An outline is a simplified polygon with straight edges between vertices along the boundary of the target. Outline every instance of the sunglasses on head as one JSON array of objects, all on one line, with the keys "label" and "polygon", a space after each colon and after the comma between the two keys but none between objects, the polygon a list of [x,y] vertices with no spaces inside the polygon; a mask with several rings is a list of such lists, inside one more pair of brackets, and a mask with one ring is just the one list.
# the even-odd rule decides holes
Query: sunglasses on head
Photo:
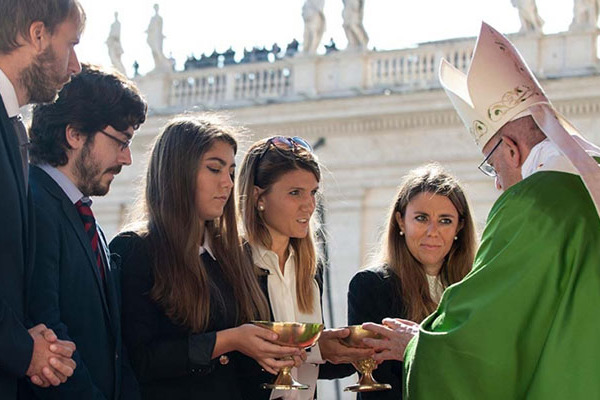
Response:
[{"label": "sunglasses on head", "polygon": [[293,137],[276,136],[267,140],[263,150],[259,156],[257,163],[259,163],[270,148],[272,146],[282,155],[285,157],[289,157],[289,155],[280,151],[281,150],[291,151],[295,154],[300,148],[312,154],[313,150],[311,145],[303,139],[297,136]]},{"label": "sunglasses on head", "polygon": [[[300,149],[306,151],[310,154],[313,154],[313,150],[311,145],[303,139],[299,137],[292,137],[276,136],[267,140],[256,162],[256,175],[258,172],[258,168],[263,158],[272,146],[281,156],[292,160],[296,155],[296,152]],[[255,175],[255,185],[257,185],[257,178]],[[292,154],[290,156],[290,150]]]}]

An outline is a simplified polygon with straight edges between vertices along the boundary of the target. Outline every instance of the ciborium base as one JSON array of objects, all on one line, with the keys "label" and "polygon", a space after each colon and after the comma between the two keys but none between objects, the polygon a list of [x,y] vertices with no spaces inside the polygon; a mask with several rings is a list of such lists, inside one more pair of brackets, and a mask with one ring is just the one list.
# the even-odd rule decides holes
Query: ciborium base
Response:
[{"label": "ciborium base", "polygon": [[374,383],[376,384],[369,385],[365,385],[357,384],[351,385],[345,388],[344,391],[357,392],[370,392],[377,391],[388,390],[392,389],[390,384],[386,384]]},{"label": "ciborium base", "polygon": [[372,373],[376,366],[375,360],[371,358],[367,359],[357,361],[357,366],[360,374],[361,374],[360,378],[357,384],[351,385],[346,387],[343,391],[360,392],[371,392],[376,391],[389,390],[392,388],[390,384],[383,384],[376,381],[373,376]]},{"label": "ciborium base", "polygon": [[282,368],[274,383],[270,384],[265,383],[260,386],[264,389],[277,390],[306,390],[310,388],[310,386],[305,384],[300,383],[294,380],[293,376],[291,374],[291,368]]}]

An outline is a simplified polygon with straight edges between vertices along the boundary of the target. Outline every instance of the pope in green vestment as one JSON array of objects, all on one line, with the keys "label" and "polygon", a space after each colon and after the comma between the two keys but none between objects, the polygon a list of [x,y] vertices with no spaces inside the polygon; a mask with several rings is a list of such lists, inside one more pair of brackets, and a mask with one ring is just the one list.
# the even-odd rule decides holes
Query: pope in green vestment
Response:
[{"label": "pope in green vestment", "polygon": [[467,75],[443,60],[440,67],[440,80],[453,105],[485,157],[479,169],[496,179],[496,187],[505,190],[491,209],[472,271],[462,281],[446,289],[436,311],[422,322],[419,333],[409,343],[404,354],[404,396],[410,400],[422,399],[495,400],[600,399],[600,167],[600,148],[585,140],[569,122],[556,112],[537,80],[509,39],[483,22]]},{"label": "pope in green vestment", "polygon": [[530,399],[600,399],[600,220],[589,194],[578,175],[564,172],[540,171],[507,189],[500,197],[491,210],[472,272],[461,282],[446,289],[437,311],[423,322],[419,334],[410,342],[405,355],[405,399]]}]

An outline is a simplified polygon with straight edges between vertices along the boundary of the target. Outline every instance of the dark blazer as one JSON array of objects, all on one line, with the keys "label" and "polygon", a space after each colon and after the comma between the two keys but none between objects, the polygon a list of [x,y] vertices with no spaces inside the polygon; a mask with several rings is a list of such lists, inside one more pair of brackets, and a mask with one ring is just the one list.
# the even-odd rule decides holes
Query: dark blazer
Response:
[{"label": "dark blazer", "polygon": [[235,374],[237,358],[233,353],[228,354],[230,361],[226,364],[221,364],[218,359],[211,359],[217,332],[238,325],[233,289],[223,276],[219,263],[206,253],[201,256],[211,283],[210,295],[211,301],[210,318],[208,327],[204,332],[192,333],[189,328],[173,321],[166,315],[161,306],[151,299],[149,294],[154,284],[152,249],[148,239],[131,232],[119,234],[110,244],[111,251],[120,255],[122,262],[123,324],[124,340],[130,352],[133,367],[140,383],[143,399],[169,400],[200,399],[238,400],[242,398]]},{"label": "dark blazer", "polygon": [[16,134],[7,114],[3,101],[0,96],[0,187],[2,191],[0,198],[0,400],[17,399],[17,379],[24,376],[30,364],[33,348],[33,342],[26,328],[30,326],[26,321],[26,301],[33,260],[34,230],[33,205],[25,187],[21,158]]},{"label": "dark blazer", "polygon": [[[348,325],[355,325],[370,322],[380,323],[385,317],[405,318],[406,312],[401,300],[401,294],[396,284],[396,277],[387,271],[383,266],[358,271],[352,279],[349,285],[348,296]],[[402,381],[403,367],[400,361],[385,361],[374,371],[373,376],[378,382],[391,384],[393,390],[359,393],[357,398],[361,400],[380,399],[398,400],[402,398]]]},{"label": "dark blazer", "polygon": [[[73,357],[77,365],[74,374],[66,383],[47,389],[35,388],[38,398],[67,400],[94,399],[126,400],[139,398],[139,391],[121,342],[119,272],[114,262],[106,262],[110,259],[105,251],[106,279],[105,286],[102,282],[89,240],[80,217],[75,206],[60,187],[46,172],[35,166],[30,167],[30,182],[35,205],[37,242],[35,268],[31,286],[30,317],[36,323],[44,323],[56,333],[59,338],[75,342],[77,349]],[[103,250],[107,249],[104,237],[100,235]]]}]

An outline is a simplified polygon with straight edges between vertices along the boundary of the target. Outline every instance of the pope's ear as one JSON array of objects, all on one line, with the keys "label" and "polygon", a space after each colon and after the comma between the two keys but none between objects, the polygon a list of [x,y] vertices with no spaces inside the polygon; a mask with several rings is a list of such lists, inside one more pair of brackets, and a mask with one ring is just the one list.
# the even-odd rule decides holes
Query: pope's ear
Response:
[{"label": "pope's ear", "polygon": [[518,168],[522,165],[521,158],[522,160],[521,153],[519,147],[515,141],[511,138],[507,136],[503,136],[503,143],[506,148],[506,153],[508,156],[507,161],[510,166],[514,168]]}]

